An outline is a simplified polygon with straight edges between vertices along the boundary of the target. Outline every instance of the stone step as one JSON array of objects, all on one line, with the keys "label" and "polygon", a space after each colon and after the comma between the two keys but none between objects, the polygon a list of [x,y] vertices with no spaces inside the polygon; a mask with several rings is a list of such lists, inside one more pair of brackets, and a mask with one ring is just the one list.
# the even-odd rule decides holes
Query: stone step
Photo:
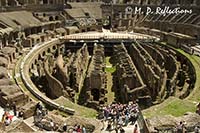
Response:
[{"label": "stone step", "polygon": [[34,115],[36,109],[36,105],[37,103],[33,101],[30,101],[28,102],[23,106],[19,108],[21,109],[19,110],[23,111],[24,114],[23,117],[26,118],[30,117]]},{"label": "stone step", "polygon": [[24,124],[25,122],[32,130],[36,132],[37,131],[39,131],[35,128],[34,121],[34,117],[32,117],[34,116],[30,117],[24,120]]}]

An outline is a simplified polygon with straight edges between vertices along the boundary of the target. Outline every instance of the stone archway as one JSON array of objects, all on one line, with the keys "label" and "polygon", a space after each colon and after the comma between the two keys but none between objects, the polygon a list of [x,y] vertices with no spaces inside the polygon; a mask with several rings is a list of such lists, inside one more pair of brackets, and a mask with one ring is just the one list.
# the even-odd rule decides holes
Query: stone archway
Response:
[{"label": "stone archway", "polygon": [[50,16],[49,19],[49,21],[54,21],[54,20],[53,16]]},{"label": "stone archway", "polygon": [[14,38],[14,33],[12,32],[10,32],[8,38],[8,43],[10,44]]},{"label": "stone archway", "polygon": [[48,0],[43,0],[43,4],[48,4]]},{"label": "stone archway", "polygon": [[3,47],[7,46],[8,44],[8,34],[6,33],[5,32],[2,39],[2,43]]}]

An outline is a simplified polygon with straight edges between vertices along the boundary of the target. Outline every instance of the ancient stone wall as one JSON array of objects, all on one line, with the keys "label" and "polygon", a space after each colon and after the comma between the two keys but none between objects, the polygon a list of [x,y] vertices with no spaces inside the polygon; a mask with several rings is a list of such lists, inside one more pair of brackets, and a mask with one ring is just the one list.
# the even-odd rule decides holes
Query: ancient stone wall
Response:
[{"label": "ancient stone wall", "polygon": [[59,50],[61,49],[59,47],[58,49],[58,44],[60,44],[60,40],[58,39],[53,39],[52,41],[46,42],[34,49],[28,54],[26,56],[24,59],[22,64],[20,73],[22,78],[22,81],[30,92],[37,98],[46,104],[51,107],[59,110],[69,114],[74,114],[75,111],[74,110],[63,106],[56,103],[39,90],[38,89],[31,79],[31,74],[33,73],[30,73],[32,68],[32,65],[38,62],[38,60],[46,61],[44,60],[47,59],[45,56],[48,52],[50,49],[52,53],[57,51],[58,56],[60,54]]},{"label": "ancient stone wall", "polygon": [[77,92],[79,92],[82,86],[83,86],[83,82],[85,77],[85,75],[88,65],[89,59],[89,55],[88,48],[86,44],[84,44],[82,48],[78,50],[73,60],[72,65],[70,69],[71,73],[71,79],[70,84],[71,84],[70,86]]},{"label": "ancient stone wall", "polygon": [[178,80],[177,84],[179,87],[180,82],[183,82],[181,88],[180,87],[181,93],[177,95],[178,97],[182,99],[187,97],[189,95],[193,88],[195,83],[196,78],[194,66],[192,64],[188,59],[188,58],[182,55],[181,53],[177,52],[176,55],[177,60],[180,62],[181,62],[181,70],[179,72],[178,76]]},{"label": "ancient stone wall", "polygon": [[9,6],[13,7],[17,6],[21,6],[34,5],[46,5],[59,4],[63,4],[67,1],[63,0],[1,0],[0,2],[0,6],[7,6],[5,7]]},{"label": "ancient stone wall", "polygon": [[[156,46],[158,47],[154,47],[156,48],[160,51],[161,51],[163,55],[165,58],[165,68],[167,71],[168,81],[167,86],[169,95],[173,95],[175,90],[177,80],[178,74],[180,68],[180,64],[177,61],[175,57],[174,52],[171,56],[170,51],[167,50],[160,47],[161,46]],[[171,62],[170,64],[167,62]]]},{"label": "ancient stone wall", "polygon": [[48,82],[48,85],[49,89],[47,91],[47,95],[51,98],[57,98],[63,95],[63,92],[61,92],[65,89],[64,88],[60,81],[59,81],[55,78],[53,77],[49,71],[49,66],[48,59],[44,64],[44,70],[46,78]]},{"label": "ancient stone wall", "polygon": [[11,78],[10,71],[14,69],[13,64],[15,63],[20,51],[19,50],[16,46],[9,45],[5,47],[3,47],[0,51],[0,100],[1,106],[6,107],[12,107],[14,103],[18,109],[25,105],[26,104],[30,101],[30,98],[25,94],[21,90],[15,83],[14,85],[14,81],[9,78]]},{"label": "ancient stone wall", "polygon": [[85,80],[85,87],[86,93],[85,97],[87,102],[87,105],[94,108],[98,108],[98,106],[105,103],[106,101],[105,95],[107,91],[106,90],[106,75],[104,71],[105,69],[105,60],[104,49],[103,45],[95,44],[94,43],[94,48],[93,53],[89,67],[87,72],[87,76]]},{"label": "ancient stone wall", "polygon": [[144,80],[144,81],[147,85],[149,90],[151,90],[151,95],[153,100],[154,99],[155,100],[158,95],[159,92],[162,87],[163,82],[164,72],[162,72],[160,68],[152,58],[147,52],[147,51],[142,48],[142,47],[137,44],[133,44],[132,46],[131,44],[130,50],[131,52],[129,53],[132,58],[136,63],[136,67],[137,67],[141,76]]},{"label": "ancient stone wall", "polygon": [[[142,79],[139,74],[137,70],[137,69],[132,61],[131,57],[129,56],[127,51],[124,45],[122,44],[120,45],[115,45],[114,47],[114,51],[112,59],[115,63],[114,65],[116,65],[116,71],[114,75],[113,81],[115,84],[115,92],[117,97],[120,102],[125,103],[129,102],[130,101],[135,100],[141,96],[145,96],[149,95],[150,92],[146,91],[145,93],[145,86]],[[143,95],[140,95],[140,91],[141,93]]]},{"label": "ancient stone wall", "polygon": [[69,78],[69,69],[68,64],[69,66],[71,62],[70,62],[66,64],[64,64],[64,62],[62,54],[60,54],[56,59],[56,68],[55,77],[62,83],[64,87],[68,86]]},{"label": "ancient stone wall", "polygon": [[163,55],[156,49],[150,45],[148,44],[143,44],[141,43],[142,46],[152,57],[159,66],[162,70],[163,69],[165,64]]},{"label": "ancient stone wall", "polygon": [[[103,12],[103,16],[110,16],[112,20],[112,27],[114,31],[117,30],[130,30],[130,31],[136,27],[136,26],[140,27],[144,27],[148,28],[145,30],[157,29],[155,30],[150,32],[143,30],[143,34],[145,32],[152,35],[162,36],[162,39],[167,41],[169,43],[174,45],[172,46],[180,47],[184,44],[192,45],[196,44],[196,40],[200,38],[199,33],[200,30],[198,25],[200,21],[199,16],[199,8],[197,7],[198,3],[197,1],[174,1],[168,0],[170,1],[140,1],[137,5],[117,4],[113,4],[112,6],[107,4],[103,4],[102,6]],[[165,14],[167,15],[151,14],[146,15],[138,14],[134,14],[135,10],[135,7],[138,7],[139,3],[141,4],[141,10],[146,11],[147,6],[154,10],[156,9],[156,4],[164,8],[165,5],[169,5],[169,7],[173,9],[173,8],[177,7],[177,5],[187,10],[192,10],[192,13],[178,14]],[[128,6],[132,8],[133,9],[132,13],[126,13],[126,9]],[[126,3],[133,3],[133,1],[123,1]],[[181,33],[179,34],[175,34],[174,36],[174,33]],[[108,7],[111,6],[111,8]]]}]

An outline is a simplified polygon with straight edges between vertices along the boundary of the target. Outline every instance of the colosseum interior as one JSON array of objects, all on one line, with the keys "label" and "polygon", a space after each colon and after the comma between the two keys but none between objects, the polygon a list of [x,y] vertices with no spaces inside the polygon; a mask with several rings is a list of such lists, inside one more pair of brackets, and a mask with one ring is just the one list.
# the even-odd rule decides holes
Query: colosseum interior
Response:
[{"label": "colosseum interior", "polygon": [[[0,118],[2,118],[0,125],[0,131],[5,132],[44,132],[48,131],[63,132],[63,125],[67,125],[67,133],[72,129],[78,133],[81,131],[76,131],[76,124],[82,127],[82,133],[106,133],[108,132],[117,133],[118,127],[108,131],[105,127],[109,125],[109,121],[100,119],[102,112],[106,106],[110,107],[116,104],[123,105],[133,104],[138,106],[138,117],[135,124],[120,125],[119,130],[123,129],[127,133],[132,133],[135,129],[135,125],[138,125],[138,132],[143,133],[156,133],[165,132],[169,133],[178,132],[177,126],[182,122],[183,127],[182,132],[200,132],[200,36],[200,0],[194,0],[82,0],[0,0]],[[37,114],[41,107],[42,116]]]}]

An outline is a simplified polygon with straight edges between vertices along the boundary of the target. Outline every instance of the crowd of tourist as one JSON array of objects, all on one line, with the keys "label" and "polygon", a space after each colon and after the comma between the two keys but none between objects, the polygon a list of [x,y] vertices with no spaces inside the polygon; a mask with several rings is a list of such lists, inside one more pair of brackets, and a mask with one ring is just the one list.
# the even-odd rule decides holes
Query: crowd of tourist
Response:
[{"label": "crowd of tourist", "polygon": [[[139,128],[138,130],[137,124],[134,123],[137,121],[139,112],[139,108],[137,103],[121,104],[113,103],[113,104],[103,107],[101,112],[101,116],[102,120],[101,121],[103,125],[102,131],[105,128],[106,128],[107,131],[111,131],[114,130],[121,133],[125,132],[123,128],[124,127],[128,125],[129,123],[133,125],[134,124],[135,124],[134,131],[134,133],[138,133]],[[105,124],[106,123],[107,123],[107,127],[105,127]]]},{"label": "crowd of tourist", "polygon": [[[38,103],[37,103],[35,112],[34,117],[34,124],[40,128],[41,129],[47,128],[45,129],[48,130],[53,131],[57,129],[57,125],[53,122],[54,121],[50,119],[50,120],[45,119],[45,117],[48,113],[48,112],[43,106],[40,102]],[[47,124],[47,126],[44,125]]]},{"label": "crowd of tourist", "polygon": [[184,121],[179,121],[181,122],[177,125],[176,130],[177,133],[184,133],[186,130],[186,126],[185,128],[186,122]]},{"label": "crowd of tourist", "polygon": [[[137,121],[139,114],[139,109],[138,104],[134,102],[135,103],[131,102],[133,103],[125,104],[113,103],[107,106],[103,106],[101,109],[100,113],[100,117],[102,124],[103,125],[102,130],[113,131],[113,130],[120,133],[125,133],[124,127],[129,125],[130,124],[134,125],[133,132],[134,133],[139,133],[138,125],[135,122]],[[60,131],[70,133],[86,133],[86,128],[83,126],[77,124],[73,126],[74,127],[68,125],[65,123],[60,127],[53,122],[53,120],[50,120],[49,123],[50,129],[48,130],[55,131]],[[2,118],[1,122],[6,126],[10,125],[14,116],[19,117],[23,117],[23,112],[17,111],[17,109],[15,103],[14,103],[10,106],[11,105],[6,105]],[[43,107],[41,103],[39,102],[36,106],[35,114],[34,117],[34,121],[36,125],[42,128],[44,128],[44,127],[40,125],[43,118],[48,114],[47,110]],[[186,123],[185,121],[181,121],[176,127],[176,132],[178,133],[182,133],[186,131]],[[197,106],[197,110],[196,113],[200,114],[200,102]],[[200,129],[200,127],[196,126],[195,129],[195,133],[199,133]],[[10,114],[11,109],[14,115]]]},{"label": "crowd of tourist", "polygon": [[[6,104],[6,108],[5,106],[4,111],[1,121],[2,124],[3,122],[5,126],[6,126],[10,125],[13,120],[13,118],[14,116],[20,118],[24,117],[23,116],[23,112],[19,111],[17,111],[16,103],[14,102],[13,101],[12,105]],[[12,112],[14,113],[11,113]]]},{"label": "crowd of tourist", "polygon": [[86,130],[87,129],[83,126],[76,124],[75,123],[74,127],[72,127],[68,129],[68,133],[87,133]]},{"label": "crowd of tourist", "polygon": [[[187,131],[186,125],[187,125],[186,121],[180,121],[180,123],[176,126],[175,131],[177,133],[186,133]],[[194,133],[200,133],[200,126],[196,125],[194,128]]]},{"label": "crowd of tourist", "polygon": [[36,109],[34,117],[34,121],[35,125],[41,129],[42,130],[44,129],[50,131],[57,131],[67,133],[86,133],[86,128],[83,126],[76,124],[74,126],[68,125],[65,123],[63,125],[59,125],[52,120],[53,119],[48,119],[45,117],[48,113],[46,109],[44,108],[40,102],[36,105]]}]

